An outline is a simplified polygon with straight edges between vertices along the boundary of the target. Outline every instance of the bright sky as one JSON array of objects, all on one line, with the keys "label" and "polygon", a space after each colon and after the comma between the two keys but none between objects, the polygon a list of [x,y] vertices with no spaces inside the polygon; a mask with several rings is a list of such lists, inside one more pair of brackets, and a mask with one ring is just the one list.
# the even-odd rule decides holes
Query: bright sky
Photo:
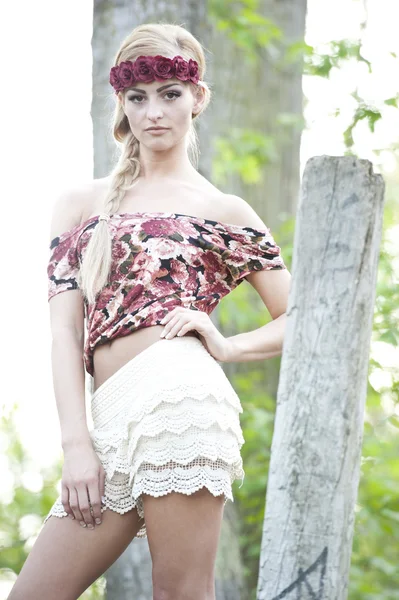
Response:
[{"label": "bright sky", "polygon": [[[92,1],[75,0],[65,2],[21,0],[15,3],[9,2],[0,8],[0,58],[3,85],[1,119],[3,201],[2,262],[3,279],[2,310],[3,352],[2,403],[5,413],[12,404],[19,403],[18,428],[25,445],[32,457],[31,473],[26,475],[26,483],[39,492],[42,483],[35,472],[61,455],[59,422],[53,393],[50,360],[50,339],[46,271],[51,205],[59,188],[92,178],[91,68]],[[355,105],[349,96],[355,79],[359,80],[358,92],[379,107],[383,99],[398,94],[399,62],[389,56],[390,51],[399,53],[397,26],[399,19],[399,3],[394,0],[371,0],[367,3],[369,15],[368,29],[364,34],[367,56],[374,63],[374,73],[370,77],[362,66],[351,64],[333,74],[331,81],[304,77],[304,90],[308,100],[306,115],[308,130],[304,133],[301,151],[301,172],[309,156],[324,154],[343,155],[342,133],[348,123]],[[309,0],[306,41],[311,44],[324,44],[333,39],[359,37],[359,22],[365,18],[365,3],[355,0]],[[384,106],[384,119],[377,125],[374,137],[364,126],[355,135],[359,157],[376,161],[372,148],[387,148],[397,141],[394,131],[399,132],[399,110]],[[0,501],[11,501],[13,478],[5,464],[6,441],[0,441],[0,474],[1,482]],[[382,156],[385,170],[392,174],[398,165],[393,153],[387,151]],[[332,114],[339,106],[343,116],[335,119]]]},{"label": "bright sky", "polygon": [[[325,50],[329,41],[347,38],[355,40],[362,36],[363,44],[362,55],[373,63],[373,74],[369,75],[365,64],[359,64],[354,60],[348,63],[341,70],[333,69],[329,80],[324,78],[304,77],[303,88],[309,102],[305,114],[308,124],[308,130],[303,133],[301,152],[301,165],[303,169],[307,160],[310,156],[321,154],[342,155],[345,150],[342,134],[350,122],[357,102],[349,95],[356,89],[353,82],[357,82],[357,93],[367,101],[382,110],[383,118],[377,123],[375,133],[371,134],[366,123],[360,125],[354,134],[355,148],[360,158],[366,158],[376,164],[376,156],[372,153],[372,149],[385,149],[398,141],[399,121],[399,109],[383,105],[384,100],[399,94],[399,60],[390,56],[391,51],[399,54],[399,38],[397,34],[397,24],[399,16],[399,3],[395,0],[308,0],[308,9],[306,42],[317,47],[321,51]],[[389,151],[382,156],[385,170],[390,171],[398,168],[397,159]],[[367,29],[361,34],[360,23],[367,18],[368,22]],[[333,118],[336,108],[341,108],[341,115]]]}]

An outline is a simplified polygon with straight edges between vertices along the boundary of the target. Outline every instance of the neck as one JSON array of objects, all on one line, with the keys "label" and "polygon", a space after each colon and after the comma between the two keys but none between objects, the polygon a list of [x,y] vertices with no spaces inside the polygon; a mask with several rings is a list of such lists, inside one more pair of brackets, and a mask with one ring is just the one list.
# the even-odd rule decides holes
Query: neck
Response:
[{"label": "neck", "polygon": [[140,161],[141,165],[140,174],[140,178],[143,182],[148,183],[170,179],[184,179],[198,173],[189,159],[185,145],[184,138],[181,143],[165,150],[154,151],[147,147],[141,144],[140,151]]}]

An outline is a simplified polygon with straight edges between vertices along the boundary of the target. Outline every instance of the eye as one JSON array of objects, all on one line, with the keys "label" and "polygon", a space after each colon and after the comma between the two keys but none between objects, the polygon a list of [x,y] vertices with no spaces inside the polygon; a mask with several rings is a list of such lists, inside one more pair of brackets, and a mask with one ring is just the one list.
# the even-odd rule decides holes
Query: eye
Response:
[{"label": "eye", "polygon": [[172,92],[168,92],[164,95],[166,96],[170,94],[174,95],[173,96],[173,97],[169,99],[173,99],[180,96],[181,94],[179,92],[171,91]]},{"label": "eye", "polygon": [[135,96],[130,96],[129,99],[129,101],[133,101],[132,102],[136,99],[138,98],[142,98],[144,96],[138,95],[133,95]]},{"label": "eye", "polygon": [[[165,94],[164,93],[164,97],[171,95],[172,95],[171,99],[169,96],[168,100],[173,100],[176,98],[181,96],[181,93],[174,91],[170,91]],[[142,95],[134,95],[129,97],[129,101],[131,101],[134,103],[143,103],[140,101],[136,102],[135,100],[144,98],[144,96]]]}]

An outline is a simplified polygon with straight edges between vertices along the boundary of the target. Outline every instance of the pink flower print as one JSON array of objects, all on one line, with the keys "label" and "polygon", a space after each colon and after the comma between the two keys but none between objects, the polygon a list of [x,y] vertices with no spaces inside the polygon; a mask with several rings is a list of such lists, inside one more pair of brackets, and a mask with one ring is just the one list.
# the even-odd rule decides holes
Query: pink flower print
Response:
[{"label": "pink flower print", "polygon": [[151,236],[156,237],[169,236],[167,235],[173,234],[176,229],[174,223],[171,223],[169,219],[159,218],[155,218],[153,219],[149,219],[141,224],[142,231]]},{"label": "pink flower print", "polygon": [[169,273],[171,278],[177,283],[182,283],[187,280],[189,276],[186,265],[182,262],[178,260],[171,259],[170,264],[170,271]]},{"label": "pink flower print", "polygon": [[185,262],[194,266],[201,266],[200,253],[197,247],[191,245],[180,245],[180,253],[182,258]]},{"label": "pink flower print", "polygon": [[178,233],[182,234],[183,238],[186,239],[189,237],[198,238],[199,236],[199,232],[194,226],[191,221],[187,220],[183,217],[183,218],[176,219],[171,222],[173,233]]},{"label": "pink flower print", "polygon": [[162,280],[158,278],[154,278],[152,283],[151,290],[152,294],[159,298],[167,296],[176,292],[178,292],[179,288],[177,284],[173,285],[170,281]]},{"label": "pink flower print", "polygon": [[214,252],[209,251],[205,251],[202,256],[202,262],[205,268],[205,276],[207,283],[216,281],[216,273],[224,266],[220,264],[220,259],[216,256]]},{"label": "pink flower print", "polygon": [[99,310],[104,309],[108,304],[110,300],[113,296],[113,291],[112,289],[108,289],[104,288],[101,292],[97,300],[96,305],[96,309]]},{"label": "pink flower print", "polygon": [[131,270],[134,272],[143,270],[147,269],[149,265],[153,262],[151,257],[145,252],[139,252],[134,258],[133,264]]},{"label": "pink flower print", "polygon": [[146,244],[149,253],[161,259],[172,258],[176,258],[181,252],[181,248],[180,244],[172,240],[159,238],[152,238],[147,241]]},{"label": "pink flower print", "polygon": [[[131,287],[124,299],[124,306],[128,305],[129,307],[133,307],[136,300],[139,299],[143,291],[144,287],[141,283]],[[127,286],[125,286],[125,289],[127,289]]]},{"label": "pink flower print", "polygon": [[206,241],[219,247],[224,247],[225,245],[223,238],[215,233],[202,233],[202,238]]},{"label": "pink flower print", "polygon": [[131,251],[129,245],[125,241],[121,240],[114,240],[112,248],[112,259],[116,261],[123,262],[130,256]]}]

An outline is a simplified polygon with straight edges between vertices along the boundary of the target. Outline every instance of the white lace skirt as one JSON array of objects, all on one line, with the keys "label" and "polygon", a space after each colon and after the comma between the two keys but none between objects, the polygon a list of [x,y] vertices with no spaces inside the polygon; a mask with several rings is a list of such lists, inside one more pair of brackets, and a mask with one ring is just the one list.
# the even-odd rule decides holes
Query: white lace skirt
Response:
[{"label": "white lace skirt", "polygon": [[[136,507],[140,517],[144,518],[143,493],[158,497],[174,491],[189,495],[205,486],[215,496],[222,495],[233,502],[232,483],[235,479],[245,479],[240,450],[244,442],[239,417],[242,410],[240,400],[219,363],[212,357],[198,338],[189,335],[155,342],[128,362],[108,379],[91,396],[91,408],[94,427],[90,432],[94,448],[106,470],[104,510],[109,509],[122,514]],[[44,521],[52,515],[60,517],[67,516],[59,496]],[[147,537],[145,521],[136,537]]]}]

